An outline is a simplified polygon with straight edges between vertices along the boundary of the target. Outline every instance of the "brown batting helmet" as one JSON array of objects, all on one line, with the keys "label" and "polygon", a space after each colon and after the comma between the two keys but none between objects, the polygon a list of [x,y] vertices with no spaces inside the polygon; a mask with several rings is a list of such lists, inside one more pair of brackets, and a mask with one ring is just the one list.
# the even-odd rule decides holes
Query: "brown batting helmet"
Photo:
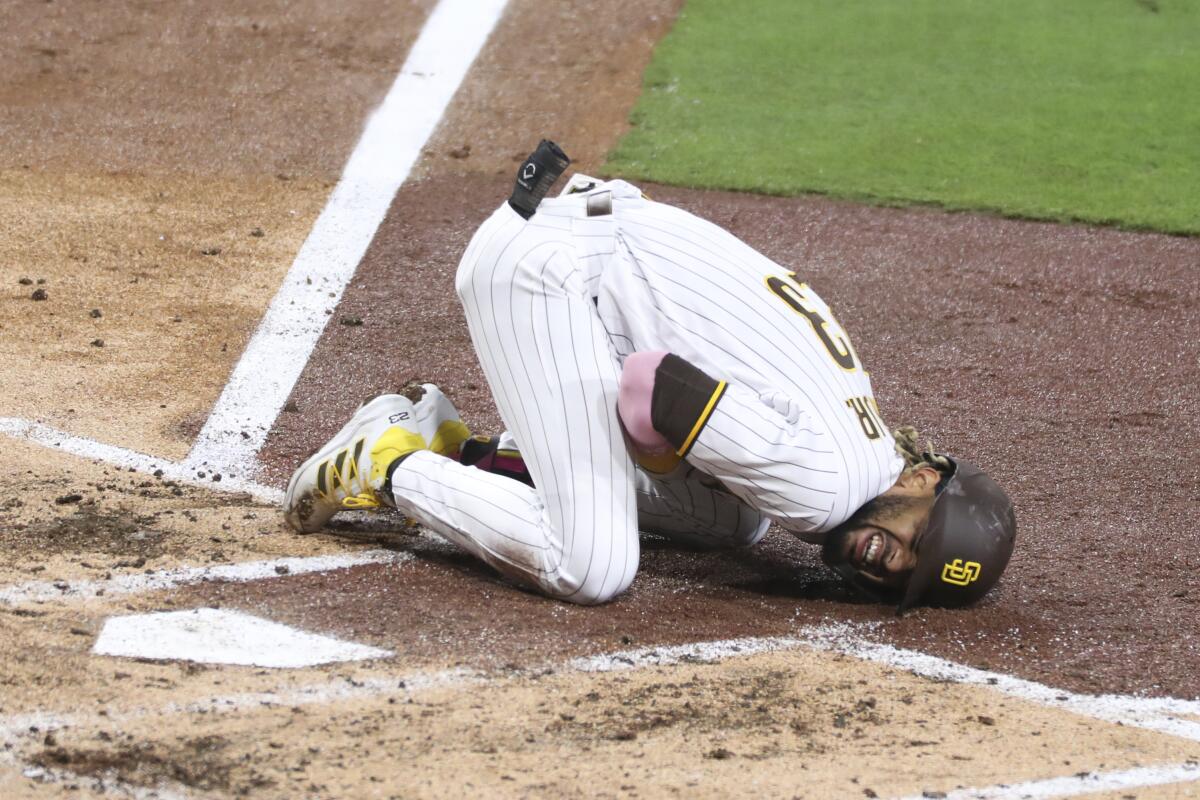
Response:
[{"label": "brown batting helmet", "polygon": [[945,478],[917,546],[917,562],[899,605],[899,612],[918,604],[949,607],[966,605],[979,599],[996,584],[1009,561],[1015,545],[1016,523],[1013,506],[1006,493],[978,467],[964,460],[952,460],[954,471]]}]

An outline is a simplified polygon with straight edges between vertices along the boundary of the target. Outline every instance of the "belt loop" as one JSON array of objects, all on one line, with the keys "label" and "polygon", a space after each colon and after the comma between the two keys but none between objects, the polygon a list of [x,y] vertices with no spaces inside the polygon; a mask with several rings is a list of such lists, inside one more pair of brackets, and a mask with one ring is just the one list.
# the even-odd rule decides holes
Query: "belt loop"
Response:
[{"label": "belt loop", "polygon": [[612,215],[612,197],[610,191],[604,191],[587,196],[587,217]]}]

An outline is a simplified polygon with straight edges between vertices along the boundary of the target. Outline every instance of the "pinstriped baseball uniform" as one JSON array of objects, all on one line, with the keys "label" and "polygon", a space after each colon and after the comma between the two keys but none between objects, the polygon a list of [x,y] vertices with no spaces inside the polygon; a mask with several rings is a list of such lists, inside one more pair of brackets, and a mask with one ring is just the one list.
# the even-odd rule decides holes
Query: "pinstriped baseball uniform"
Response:
[{"label": "pinstriped baseball uniform", "polygon": [[600,259],[584,259],[576,244],[588,234],[585,215],[538,213],[527,222],[505,203],[478,229],[461,261],[456,280],[472,340],[503,420],[518,443],[537,489],[424,452],[413,454],[393,472],[391,488],[399,509],[501,570],[560,598],[584,603],[605,601],[625,590],[636,573],[639,557],[634,465],[626,448],[616,409],[620,367],[588,291],[588,277],[603,266]]},{"label": "pinstriped baseball uniform", "polygon": [[635,484],[638,492],[638,520],[640,531],[657,534],[692,547],[706,549],[726,549],[754,545],[766,533],[770,520],[715,483],[714,479],[691,466],[682,469],[681,474],[663,478],[653,476],[639,469]]},{"label": "pinstriped baseball uniform", "polygon": [[[460,264],[456,283],[474,345],[503,419],[518,443],[537,489],[427,452],[415,453],[394,469],[391,488],[400,509],[502,571],[557,597],[578,602],[604,602],[627,588],[637,570],[639,506],[643,528],[703,543],[752,543],[762,536],[769,518],[811,538],[845,520],[856,508],[894,485],[902,466],[873,401],[869,380],[845,334],[820,298],[794,276],[718,227],[681,210],[643,198],[639,189],[615,180],[586,193],[546,200],[527,222],[504,204],[476,232]],[[657,480],[638,472],[626,448],[616,410],[621,362],[626,355],[641,350],[670,350],[721,381],[681,448],[684,476]]]},{"label": "pinstriped baseball uniform", "polygon": [[618,247],[596,284],[598,311],[620,354],[646,350],[669,350],[727,385],[685,451],[688,463],[717,478],[746,503],[798,533],[820,534],[848,518],[858,507],[893,486],[904,465],[876,408],[870,382],[847,336],[823,301],[797,277],[717,226],[677,208],[643,199],[637,189],[617,180],[606,186],[612,193]]}]

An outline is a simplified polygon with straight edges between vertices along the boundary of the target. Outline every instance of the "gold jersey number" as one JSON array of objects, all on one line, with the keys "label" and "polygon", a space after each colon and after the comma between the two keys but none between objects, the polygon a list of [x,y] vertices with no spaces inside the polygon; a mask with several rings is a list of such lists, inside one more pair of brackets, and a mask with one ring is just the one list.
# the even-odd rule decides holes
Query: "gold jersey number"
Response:
[{"label": "gold jersey number", "polygon": [[[856,371],[861,369],[861,364],[848,336],[828,308],[806,284],[797,280],[795,273],[790,273],[787,279],[771,276],[766,279],[768,289],[785,302],[789,307],[808,321],[814,333],[834,362],[845,371]],[[849,398],[845,404],[856,416],[867,440],[878,440],[886,429],[874,398],[869,396]]]},{"label": "gold jersey number", "polygon": [[766,284],[770,291],[780,298],[797,313],[806,318],[818,339],[838,366],[847,371],[861,370],[861,364],[847,334],[833,316],[832,312],[806,284],[797,280],[795,273],[790,273],[787,279],[771,276],[766,279]]}]

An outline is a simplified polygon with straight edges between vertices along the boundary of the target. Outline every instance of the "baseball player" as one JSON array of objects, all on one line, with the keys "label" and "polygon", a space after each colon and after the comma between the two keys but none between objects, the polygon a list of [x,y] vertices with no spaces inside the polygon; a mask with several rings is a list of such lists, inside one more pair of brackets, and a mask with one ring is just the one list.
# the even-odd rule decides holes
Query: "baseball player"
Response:
[{"label": "baseball player", "polygon": [[1016,541],[1013,508],[1004,492],[974,465],[921,447],[912,428],[889,432],[875,402],[868,373],[831,310],[802,276],[768,259],[723,229],[680,209],[653,201],[629,183],[574,176],[560,197],[543,199],[569,161],[553,143],[544,141],[520,168],[514,193],[475,233],[460,263],[455,282],[477,354],[508,432],[501,438],[472,437],[447,398],[430,384],[418,402],[387,394],[364,405],[334,439],[298,468],[288,485],[284,515],[293,529],[312,533],[343,508],[394,507],[504,573],[554,598],[585,604],[606,603],[628,587],[638,571],[640,530],[715,549],[755,545],[773,522],[821,548],[824,560],[863,592],[906,608],[915,604],[961,605],[977,600],[997,582]]}]

